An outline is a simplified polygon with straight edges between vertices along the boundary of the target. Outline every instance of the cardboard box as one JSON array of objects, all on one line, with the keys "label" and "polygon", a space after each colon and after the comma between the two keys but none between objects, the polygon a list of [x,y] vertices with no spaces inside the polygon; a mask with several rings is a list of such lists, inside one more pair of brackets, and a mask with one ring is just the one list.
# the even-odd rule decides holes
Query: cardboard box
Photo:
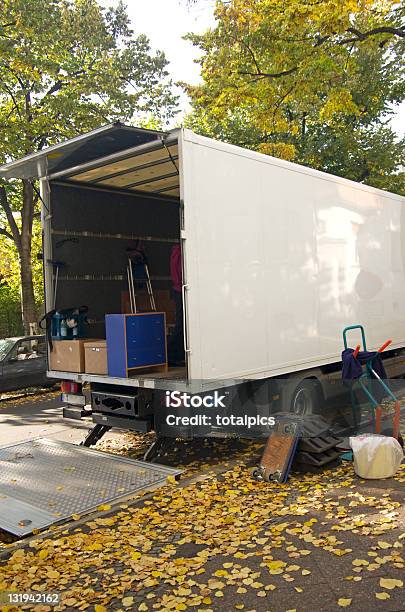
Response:
[{"label": "cardboard box", "polygon": [[[171,296],[171,291],[163,289],[153,290],[157,312],[166,312],[166,324],[171,325],[175,324],[175,304]],[[151,311],[149,298],[147,292],[142,290],[136,292],[137,308],[138,312],[146,312]],[[121,312],[125,314],[131,314],[130,306],[129,291],[121,291]]]},{"label": "cardboard box", "polygon": [[53,349],[49,354],[49,370],[83,373],[85,365],[84,344],[90,340],[88,339],[78,339],[74,340],[52,340]]},{"label": "cardboard box", "polygon": [[93,341],[87,341],[84,346],[85,358],[85,373],[101,374],[102,375],[107,374],[108,370],[107,365],[107,349],[106,340],[95,340]]}]

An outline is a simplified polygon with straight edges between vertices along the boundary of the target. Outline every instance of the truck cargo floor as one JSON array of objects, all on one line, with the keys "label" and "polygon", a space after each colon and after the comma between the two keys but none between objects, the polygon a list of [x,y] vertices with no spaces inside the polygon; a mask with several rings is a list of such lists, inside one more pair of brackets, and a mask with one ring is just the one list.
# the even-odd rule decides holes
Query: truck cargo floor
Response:
[{"label": "truck cargo floor", "polygon": [[100,505],[164,483],[167,477],[179,475],[181,470],[109,454],[85,447],[42,438],[32,440],[0,448],[0,528],[17,536],[29,535],[35,529],[42,529],[56,523],[95,509]]}]

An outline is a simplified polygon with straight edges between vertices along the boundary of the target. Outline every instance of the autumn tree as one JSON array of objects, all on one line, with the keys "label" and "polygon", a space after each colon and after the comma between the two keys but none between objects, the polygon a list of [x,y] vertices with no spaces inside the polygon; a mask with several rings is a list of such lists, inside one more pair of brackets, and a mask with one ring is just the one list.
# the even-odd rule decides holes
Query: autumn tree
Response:
[{"label": "autumn tree", "polygon": [[193,101],[193,112],[187,123],[199,132],[266,153],[292,160],[359,181],[400,192],[404,189],[404,176],[399,173],[404,142],[399,142],[388,123],[393,106],[404,99],[403,59],[405,28],[403,22],[404,8],[392,1],[348,0],[322,0],[318,2],[303,0],[233,0],[216,4],[216,27],[202,35],[188,35],[189,39],[201,49],[202,85],[186,87]]},{"label": "autumn tree", "polygon": [[[0,161],[4,162],[40,150],[49,145],[110,122],[118,120],[145,124],[148,118],[163,125],[175,112],[176,103],[166,69],[167,62],[162,52],[153,52],[145,35],[134,36],[125,8],[121,2],[113,9],[102,9],[95,0],[3,0],[0,7]],[[17,249],[20,269],[23,316],[26,332],[37,319],[32,278],[32,238],[37,209],[38,198],[35,184],[27,180],[0,183],[0,234]]]}]

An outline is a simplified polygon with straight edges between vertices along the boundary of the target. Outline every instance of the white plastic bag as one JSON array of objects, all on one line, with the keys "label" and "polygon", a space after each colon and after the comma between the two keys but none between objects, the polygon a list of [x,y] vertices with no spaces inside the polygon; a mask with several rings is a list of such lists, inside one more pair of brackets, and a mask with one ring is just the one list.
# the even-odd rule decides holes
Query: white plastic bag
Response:
[{"label": "white plastic bag", "polygon": [[367,479],[376,479],[393,477],[397,471],[404,457],[404,453],[398,441],[393,437],[376,434],[363,434],[349,439],[350,445],[353,451],[354,461],[354,470],[359,477]]}]

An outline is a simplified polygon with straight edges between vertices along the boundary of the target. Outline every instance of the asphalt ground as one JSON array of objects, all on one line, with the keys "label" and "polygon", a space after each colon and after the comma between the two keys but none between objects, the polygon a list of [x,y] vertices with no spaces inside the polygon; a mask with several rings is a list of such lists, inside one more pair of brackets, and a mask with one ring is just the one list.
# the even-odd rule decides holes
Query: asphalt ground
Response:
[{"label": "asphalt ground", "polygon": [[[261,443],[232,440],[179,442],[176,449],[163,458],[164,463],[183,466],[184,474],[179,484],[169,482],[161,489],[110,508],[105,506],[92,516],[78,518],[67,525],[10,545],[3,544],[0,565],[0,592],[60,593],[60,604],[55,607],[36,605],[35,610],[174,610],[224,610],[328,612],[345,608],[358,612],[374,610],[405,611],[404,578],[405,509],[405,464],[395,478],[367,482],[355,476],[352,462],[322,473],[303,475],[293,474],[285,485],[256,482],[251,476],[251,466],[256,464],[262,449]],[[151,441],[153,436],[127,435],[100,442],[100,449],[140,457]],[[29,605],[9,609],[35,609]]]}]

